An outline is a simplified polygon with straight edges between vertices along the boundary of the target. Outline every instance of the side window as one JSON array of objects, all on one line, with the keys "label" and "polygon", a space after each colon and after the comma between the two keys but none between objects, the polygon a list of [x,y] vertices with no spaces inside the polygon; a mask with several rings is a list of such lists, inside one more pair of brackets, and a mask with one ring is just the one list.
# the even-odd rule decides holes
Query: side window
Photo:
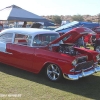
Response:
[{"label": "side window", "polygon": [[5,42],[12,42],[13,37],[13,33],[4,33],[6,34],[2,34],[0,37],[0,41]]},{"label": "side window", "polygon": [[15,44],[24,45],[30,46],[31,44],[31,42],[32,36],[27,35],[23,34],[15,34],[14,44],[15,42]]},{"label": "side window", "polygon": [[32,46],[46,46],[47,45],[59,37],[59,34],[52,33],[49,33],[45,34],[39,34],[34,37],[33,40]]}]

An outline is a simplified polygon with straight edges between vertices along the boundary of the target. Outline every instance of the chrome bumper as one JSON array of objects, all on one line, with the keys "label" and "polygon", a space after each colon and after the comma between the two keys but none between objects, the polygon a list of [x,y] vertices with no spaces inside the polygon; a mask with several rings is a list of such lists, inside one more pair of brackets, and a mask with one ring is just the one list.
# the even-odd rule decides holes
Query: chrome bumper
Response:
[{"label": "chrome bumper", "polygon": [[63,74],[63,77],[70,80],[78,80],[80,78],[88,76],[93,74],[99,71],[100,71],[100,66],[99,66],[95,67],[95,68],[88,71],[82,71],[81,73],[73,75],[69,74]]}]

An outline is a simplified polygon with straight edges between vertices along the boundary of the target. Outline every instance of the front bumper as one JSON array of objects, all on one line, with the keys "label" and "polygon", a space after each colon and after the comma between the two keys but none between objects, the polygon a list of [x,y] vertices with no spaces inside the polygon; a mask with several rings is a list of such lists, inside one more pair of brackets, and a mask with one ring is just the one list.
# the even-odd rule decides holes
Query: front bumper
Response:
[{"label": "front bumper", "polygon": [[83,71],[80,73],[74,75],[68,74],[63,74],[63,77],[70,80],[78,80],[80,78],[88,76],[100,71],[100,66],[98,66],[88,71]]}]

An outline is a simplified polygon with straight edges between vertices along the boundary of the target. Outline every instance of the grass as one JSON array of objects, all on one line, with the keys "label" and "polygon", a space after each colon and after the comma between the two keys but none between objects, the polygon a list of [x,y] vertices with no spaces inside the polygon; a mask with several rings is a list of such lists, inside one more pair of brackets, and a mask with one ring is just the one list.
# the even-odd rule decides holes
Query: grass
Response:
[{"label": "grass", "polygon": [[52,82],[46,79],[43,74],[36,75],[32,73],[20,69],[14,68],[14,67],[2,64],[0,64],[0,100],[100,100],[100,72],[96,73],[93,75],[80,79],[77,81],[72,81],[63,79],[59,82]]}]

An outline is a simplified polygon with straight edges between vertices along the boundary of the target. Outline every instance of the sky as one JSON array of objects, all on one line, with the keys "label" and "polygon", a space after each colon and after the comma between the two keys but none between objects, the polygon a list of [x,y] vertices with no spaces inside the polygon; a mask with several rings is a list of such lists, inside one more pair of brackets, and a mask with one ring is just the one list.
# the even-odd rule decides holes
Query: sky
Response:
[{"label": "sky", "polygon": [[2,9],[8,6],[13,5],[13,4],[22,8],[26,10],[41,16],[46,15],[44,16],[49,15],[78,15],[76,14],[85,15],[98,15],[100,12],[100,0],[2,0],[0,3],[0,9]]}]

